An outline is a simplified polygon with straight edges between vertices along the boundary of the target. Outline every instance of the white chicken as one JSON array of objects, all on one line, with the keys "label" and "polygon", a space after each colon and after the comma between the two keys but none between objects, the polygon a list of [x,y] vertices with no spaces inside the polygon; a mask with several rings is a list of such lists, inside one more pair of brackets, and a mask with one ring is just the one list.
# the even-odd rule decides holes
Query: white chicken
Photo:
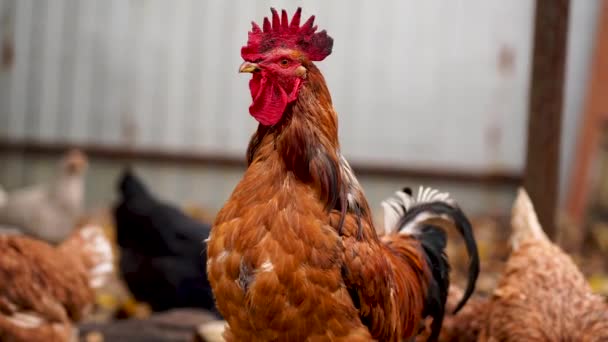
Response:
[{"label": "white chicken", "polygon": [[58,173],[53,180],[45,184],[38,184],[8,193],[0,190],[0,225],[2,230],[11,231],[6,227],[13,227],[24,234],[55,244],[62,242],[67,238],[76,226],[82,212],[84,192],[84,177],[88,164],[86,156],[78,150],[70,150],[62,159],[59,164]]}]

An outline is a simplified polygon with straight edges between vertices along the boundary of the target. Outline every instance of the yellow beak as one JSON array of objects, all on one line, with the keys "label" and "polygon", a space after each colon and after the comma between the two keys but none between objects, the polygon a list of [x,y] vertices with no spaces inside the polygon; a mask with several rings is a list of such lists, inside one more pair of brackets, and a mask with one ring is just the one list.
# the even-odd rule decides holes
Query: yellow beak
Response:
[{"label": "yellow beak", "polygon": [[247,62],[243,62],[239,68],[239,72],[242,73],[246,72],[248,73],[252,73],[259,70],[259,68],[258,64],[249,62],[245,61]]}]

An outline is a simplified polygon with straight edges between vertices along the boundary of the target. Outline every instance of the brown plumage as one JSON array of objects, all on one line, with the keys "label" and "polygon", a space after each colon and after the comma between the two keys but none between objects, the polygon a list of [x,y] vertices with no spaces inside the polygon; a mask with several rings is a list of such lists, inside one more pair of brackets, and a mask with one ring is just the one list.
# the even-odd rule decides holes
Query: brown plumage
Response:
[{"label": "brown plumage", "polygon": [[433,339],[441,325],[449,280],[449,266],[444,253],[446,236],[438,225],[455,225],[464,236],[471,258],[470,283],[458,309],[473,290],[479,267],[477,251],[468,220],[446,194],[425,189],[418,202],[404,191],[386,202],[386,235],[379,237],[373,225],[369,206],[361,188],[345,158],[340,153],[336,115],[323,76],[311,60],[321,60],[331,52],[331,40],[324,31],[316,33],[311,18],[299,29],[300,13],[299,8],[290,24],[284,11],[281,17],[273,10],[272,24],[266,18],[263,31],[254,23],[248,44],[241,52],[245,61],[239,70],[254,73],[250,85],[253,101],[250,112],[260,124],[247,149],[248,169],[217,217],[207,245],[207,272],[220,311],[229,324],[224,336],[229,341],[366,341],[372,340],[395,341],[416,335],[421,319],[434,316]]},{"label": "brown plumage", "polygon": [[525,190],[520,189],[513,208],[512,219],[512,251],[502,276],[489,304],[487,318],[478,341],[608,341],[608,307],[602,297],[593,294],[583,275],[569,256],[547,238],[538,221],[532,204]]},{"label": "brown plumage", "polygon": [[94,288],[102,285],[112,270],[112,260],[111,247],[100,228],[93,226],[85,226],[77,231],[65,242],[58,247],[23,236],[0,236],[0,341],[67,341],[72,339],[75,333],[71,322],[80,320],[91,309],[94,302]]}]

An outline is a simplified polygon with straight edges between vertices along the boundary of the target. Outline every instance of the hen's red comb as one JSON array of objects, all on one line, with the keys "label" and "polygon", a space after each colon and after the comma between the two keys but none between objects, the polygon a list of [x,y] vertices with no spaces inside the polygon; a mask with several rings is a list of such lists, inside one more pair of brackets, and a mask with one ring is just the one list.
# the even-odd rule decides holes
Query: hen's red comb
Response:
[{"label": "hen's red comb", "polygon": [[316,33],[317,26],[313,26],[315,15],[312,16],[300,27],[301,8],[297,9],[290,23],[288,19],[287,12],[283,9],[280,17],[275,9],[271,7],[272,17],[272,25],[269,19],[265,16],[262,29],[254,22],[252,22],[252,30],[249,32],[247,45],[242,47],[241,52],[242,58],[248,61],[256,61],[263,57],[264,53],[276,47],[290,48],[299,50],[306,55],[312,61],[321,61],[331,53],[333,44],[333,39],[327,35],[326,30]]}]

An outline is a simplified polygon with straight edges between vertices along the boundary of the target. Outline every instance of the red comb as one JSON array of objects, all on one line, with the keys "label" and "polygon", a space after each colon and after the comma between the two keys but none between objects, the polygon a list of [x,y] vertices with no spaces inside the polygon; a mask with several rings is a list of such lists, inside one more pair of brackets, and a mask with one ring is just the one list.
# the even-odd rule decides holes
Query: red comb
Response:
[{"label": "red comb", "polygon": [[331,53],[333,44],[333,39],[327,35],[325,30],[315,33],[318,26],[313,26],[314,20],[314,15],[309,18],[302,26],[300,26],[301,8],[297,9],[290,23],[288,19],[287,12],[283,9],[280,17],[275,9],[271,7],[272,17],[272,22],[265,16],[263,23],[263,29],[253,21],[252,24],[252,30],[249,32],[247,45],[242,47],[241,52],[242,58],[248,61],[255,61],[263,57],[264,53],[276,47],[295,48],[306,54],[311,61],[321,61]]}]

